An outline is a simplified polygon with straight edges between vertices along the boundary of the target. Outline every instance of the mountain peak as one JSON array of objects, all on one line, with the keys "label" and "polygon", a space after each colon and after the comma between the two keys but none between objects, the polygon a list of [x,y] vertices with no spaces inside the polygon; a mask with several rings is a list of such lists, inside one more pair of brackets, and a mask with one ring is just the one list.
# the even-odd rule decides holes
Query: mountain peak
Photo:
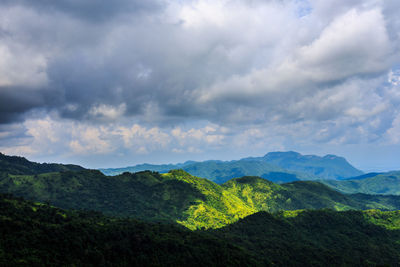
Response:
[{"label": "mountain peak", "polygon": [[264,154],[264,158],[273,158],[290,157],[294,157],[292,158],[303,156],[299,153],[294,151],[277,151],[273,152],[270,152],[265,155]]},{"label": "mountain peak", "polygon": [[294,171],[310,173],[322,179],[338,179],[360,175],[364,173],[352,166],[345,158],[330,154],[326,155],[322,157],[314,155],[305,155],[292,151],[286,152],[270,152],[261,159],[267,162],[278,166],[282,168]]}]

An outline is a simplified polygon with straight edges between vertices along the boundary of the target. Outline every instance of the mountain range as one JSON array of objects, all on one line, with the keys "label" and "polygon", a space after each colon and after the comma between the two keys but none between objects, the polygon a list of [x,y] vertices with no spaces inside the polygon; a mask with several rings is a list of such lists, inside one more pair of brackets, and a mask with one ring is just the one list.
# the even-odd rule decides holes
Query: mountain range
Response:
[{"label": "mountain range", "polygon": [[206,228],[216,228],[224,226],[248,215],[261,211],[275,212],[281,210],[313,209],[330,208],[337,210],[362,209],[378,208],[386,210],[395,210],[400,209],[400,196],[373,196],[362,194],[348,195],[340,193],[321,183],[312,181],[299,181],[281,184],[277,184],[262,178],[253,176],[248,176],[232,179],[220,185],[213,182],[208,179],[196,177],[182,170],[174,170],[161,174],[157,172],[145,171],[134,173],[127,172],[114,176],[107,176],[97,170],[90,170],[75,166],[73,170],[67,169],[68,165],[57,165],[61,172],[48,172],[43,166],[49,165],[36,165],[28,162],[27,166],[41,166],[43,173],[33,172],[28,169],[24,169],[24,174],[14,174],[9,171],[14,169],[19,173],[23,172],[19,167],[20,158],[3,156],[0,164],[8,166],[5,171],[0,171],[0,193],[9,193],[31,200],[48,203],[62,208],[94,210],[103,212],[107,215],[130,217],[148,221],[159,221],[179,223],[191,229]]},{"label": "mountain range", "polygon": [[[278,184],[256,176],[245,176],[231,179],[221,184],[217,184],[209,179],[197,177],[182,170],[173,170],[163,173],[148,170],[134,173],[125,172],[114,176],[107,176],[97,170],[90,170],[76,165],[46,164],[31,162],[24,158],[0,154],[0,266],[115,266],[307,266],[396,266],[400,261],[400,195],[344,194],[324,184],[334,180],[300,181]],[[343,184],[373,180],[375,184],[384,179],[396,181],[398,172],[381,174],[366,174],[347,180],[335,181]],[[334,156],[328,156],[317,160],[338,161]],[[306,169],[306,165],[291,163],[298,169]],[[243,162],[259,162],[263,161],[247,158]],[[292,154],[293,158],[308,157]],[[316,163],[309,168],[315,172]],[[276,154],[275,160],[283,155]]]},{"label": "mountain range", "polygon": [[347,162],[344,158],[333,155],[327,155],[323,157],[312,155],[301,155],[300,153],[289,151],[291,152],[271,152],[262,157],[251,157],[230,161],[223,161],[211,160],[200,162],[188,161],[184,163],[159,165],[145,164],[122,168],[100,169],[105,175],[117,175],[126,172],[135,172],[149,170],[165,173],[173,169],[182,169],[195,176],[207,178],[217,183],[221,184],[233,178],[245,176],[258,176],[274,182],[281,183],[302,180],[333,179],[342,179],[362,175],[362,171],[357,169]]}]

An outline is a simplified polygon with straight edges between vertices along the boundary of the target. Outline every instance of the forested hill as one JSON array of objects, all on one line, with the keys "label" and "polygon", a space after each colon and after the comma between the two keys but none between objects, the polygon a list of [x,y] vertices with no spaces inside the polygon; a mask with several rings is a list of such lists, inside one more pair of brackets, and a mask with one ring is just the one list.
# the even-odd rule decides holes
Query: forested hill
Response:
[{"label": "forested hill", "polygon": [[259,211],[267,211],[271,212],[282,210],[332,208],[337,210],[378,208],[388,210],[400,209],[400,197],[377,197],[372,199],[362,195],[355,196],[342,194],[320,183],[301,181],[279,185],[258,177],[245,177],[231,180],[221,186],[207,179],[195,177],[181,170],[174,170],[164,174],[147,171],[132,174],[127,172],[117,176],[106,176],[97,170],[82,170],[57,172],[29,175],[17,175],[0,171],[0,193],[11,193],[35,201],[46,202],[62,208],[83,209],[101,211],[108,215],[138,218],[147,221],[177,222],[191,229],[203,228],[218,228],[236,221],[241,218]]},{"label": "forested hill", "polygon": [[164,266],[253,266],[260,265],[264,262],[241,247],[236,246],[210,234],[193,232],[177,225],[143,222],[131,219],[121,219],[106,217],[99,213],[88,211],[81,211],[65,210],[39,203],[28,202],[18,198],[0,194],[0,266]]},{"label": "forested hill", "polygon": [[321,183],[313,181],[300,181],[278,184],[259,177],[249,176],[232,179],[220,185],[207,179],[194,176],[182,170],[173,170],[162,174],[150,171],[107,176],[96,170],[88,170],[81,167],[55,164],[62,171],[43,167],[54,165],[33,163],[22,158],[5,156],[6,167],[0,171],[0,266],[161,266],[322,266],[335,265],[339,266],[398,265],[400,261],[400,211],[366,210],[372,208],[386,210],[400,210],[400,196],[355,194],[351,195],[343,194]]},{"label": "forested hill", "polygon": [[340,181],[326,181],[321,180],[321,182],[341,192],[346,193],[356,193],[375,194],[396,195],[400,195],[400,171],[390,171],[392,172],[380,173],[371,173],[357,177]]},{"label": "forested hill", "polygon": [[84,168],[80,166],[76,165],[68,164],[69,165],[50,163],[43,163],[43,164],[32,162],[23,157],[15,156],[8,156],[0,153],[0,172],[18,175],[29,175],[45,173],[53,172],[70,171],[84,170]]},{"label": "forested hill", "polygon": [[131,219],[109,218],[97,212],[65,210],[39,203],[28,202],[18,198],[0,194],[0,266],[13,266],[397,266],[400,261],[400,215],[399,211],[385,212],[374,210],[337,212],[330,210],[281,212],[273,214],[262,212],[252,215],[221,229],[204,231],[191,231],[177,225],[143,222]]},{"label": "forested hill", "polygon": [[182,169],[195,176],[206,178],[221,184],[233,178],[245,176],[258,176],[274,182],[281,183],[302,180],[333,179],[340,179],[357,176],[363,174],[363,172],[355,168],[343,158],[333,155],[327,155],[323,157],[312,155],[302,155],[296,152],[271,152],[262,157],[253,157],[230,161],[222,161],[212,160],[200,162],[196,162],[190,161],[176,165],[172,164],[159,165],[145,164],[122,168],[106,169],[100,169],[105,175],[117,175],[126,172],[134,172],[146,170],[157,171],[163,173],[167,172],[172,169]]}]

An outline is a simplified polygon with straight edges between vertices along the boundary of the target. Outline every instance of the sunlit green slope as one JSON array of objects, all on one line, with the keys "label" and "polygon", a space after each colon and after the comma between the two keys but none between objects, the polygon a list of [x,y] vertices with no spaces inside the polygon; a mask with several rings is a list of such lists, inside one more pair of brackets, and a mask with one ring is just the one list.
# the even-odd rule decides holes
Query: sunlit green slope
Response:
[{"label": "sunlit green slope", "polygon": [[233,179],[222,185],[227,191],[240,197],[247,204],[259,211],[267,211],[271,212],[281,210],[310,209],[330,208],[338,210],[362,208],[360,204],[352,199],[351,196],[344,195],[333,190],[326,186],[316,182],[307,181],[288,183],[279,185],[258,177],[244,177]]},{"label": "sunlit green slope", "polygon": [[198,178],[181,171],[172,171],[166,174],[161,174],[154,172],[125,173],[117,176],[106,176],[96,170],[83,170],[85,171],[50,173],[35,175],[5,175],[0,180],[0,192],[13,194],[36,201],[47,202],[60,207],[78,209],[90,209],[100,211],[110,215],[135,217],[151,221],[176,221],[190,228],[209,227],[220,227],[257,211],[250,207],[235,195],[226,193],[222,187],[206,179]]},{"label": "sunlit green slope", "polygon": [[4,174],[0,181],[0,192],[9,193],[36,201],[47,202],[63,208],[84,209],[100,211],[109,215],[131,217],[151,221],[162,221],[177,222],[191,229],[202,228],[218,228],[236,221],[241,218],[258,211],[270,211],[304,209],[332,208],[338,210],[376,208],[392,210],[400,208],[400,197],[391,197],[383,201],[381,197],[367,199],[361,195],[344,195],[326,186],[316,182],[296,182],[279,185],[257,177],[245,177],[231,180],[223,185],[219,185],[206,179],[193,176],[181,170],[174,170],[164,174],[147,171],[133,174],[127,173],[116,176],[106,176],[95,170],[74,171],[55,173],[48,173],[36,175],[16,175]]}]

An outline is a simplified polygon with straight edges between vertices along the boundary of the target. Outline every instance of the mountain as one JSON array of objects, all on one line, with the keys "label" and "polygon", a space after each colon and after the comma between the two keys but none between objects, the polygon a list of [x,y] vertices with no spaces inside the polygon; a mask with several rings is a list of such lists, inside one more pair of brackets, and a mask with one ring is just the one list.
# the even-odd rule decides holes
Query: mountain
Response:
[{"label": "mountain", "polygon": [[400,197],[377,197],[373,199],[360,196],[344,195],[320,183],[308,181],[299,181],[279,185],[258,177],[245,177],[234,179],[223,184],[219,185],[207,179],[193,176],[182,170],[175,170],[162,174],[155,172],[145,171],[132,174],[127,172],[116,176],[107,176],[96,170],[86,170],[54,172],[30,175],[19,175],[3,172],[0,168],[0,192],[13,194],[31,200],[50,203],[61,208],[94,210],[103,212],[107,215],[129,217],[156,222],[175,222],[185,226],[190,229],[207,228],[218,228],[236,221],[241,218],[259,211],[268,211],[273,212],[281,210],[310,209],[330,208],[338,210],[378,208],[386,210],[400,209]]},{"label": "mountain", "polygon": [[204,177],[221,184],[231,179],[246,176],[259,176],[274,182],[281,183],[302,180],[333,179],[340,179],[360,175],[364,173],[351,165],[343,158],[332,155],[328,155],[323,157],[308,155],[304,156],[295,152],[271,152],[262,157],[254,157],[231,161],[221,161],[187,162],[180,164],[157,165],[145,164],[130,167],[113,169],[100,169],[105,175],[116,175],[125,172],[134,172],[148,170],[163,172],[167,172],[172,169],[182,169],[195,176]]},{"label": "mountain", "polygon": [[0,168],[1,172],[19,175],[29,175],[45,173],[54,172],[71,171],[84,170],[84,168],[80,166],[76,165],[69,164],[69,165],[50,163],[44,163],[42,164],[29,161],[23,157],[13,156],[8,156],[0,153]]},{"label": "mountain", "polygon": [[149,170],[164,173],[174,169],[181,169],[195,176],[207,178],[212,181],[221,184],[231,179],[248,175],[253,175],[265,178],[275,182],[287,182],[296,181],[302,179],[316,179],[316,177],[310,177],[304,174],[291,172],[277,166],[261,161],[244,161],[240,160],[236,161],[226,161],[208,160],[210,161],[196,162],[191,161],[179,164],[166,164],[162,165],[142,164],[130,167],[109,169],[100,169],[100,171],[107,175],[117,175],[127,171],[132,173],[140,171]]},{"label": "mountain", "polygon": [[270,152],[260,159],[258,159],[288,170],[301,172],[316,176],[322,179],[341,179],[364,174],[363,172],[357,169],[347,162],[345,158],[332,155],[327,155],[323,157],[312,155],[302,155],[296,152]]},{"label": "mountain", "polygon": [[331,210],[301,211],[286,211],[275,213],[259,212],[220,229],[203,231],[191,231],[177,225],[145,222],[136,220],[108,217],[92,211],[80,211],[60,209],[46,204],[31,202],[0,193],[0,266],[7,266],[397,266],[400,261],[400,211],[382,212],[377,210],[336,212]]},{"label": "mountain", "polygon": [[226,194],[222,187],[206,179],[194,177],[182,171],[171,171],[165,174],[147,171],[132,174],[127,172],[117,176],[107,176],[96,170],[85,170],[33,175],[0,175],[0,192],[13,194],[31,200],[50,203],[59,207],[73,209],[84,209],[100,211],[108,215],[129,217],[133,217],[149,221],[162,221],[177,222],[193,229],[203,227],[220,227],[256,211],[247,206],[234,195]]},{"label": "mountain", "polygon": [[400,171],[391,171],[393,172],[379,173],[371,173],[356,177],[340,181],[326,180],[321,182],[341,192],[346,193],[354,194],[355,193],[376,194],[395,195],[400,195]]},{"label": "mountain", "polygon": [[103,169],[105,168],[99,169],[99,170],[106,175],[111,176],[113,176],[121,174],[125,172],[136,173],[136,172],[147,171],[147,170],[162,173],[166,173],[174,169],[182,169],[186,166],[194,163],[196,163],[192,161],[188,161],[184,163],[172,164],[163,164],[159,165],[153,164],[141,164],[129,167],[119,168],[109,168]]}]

